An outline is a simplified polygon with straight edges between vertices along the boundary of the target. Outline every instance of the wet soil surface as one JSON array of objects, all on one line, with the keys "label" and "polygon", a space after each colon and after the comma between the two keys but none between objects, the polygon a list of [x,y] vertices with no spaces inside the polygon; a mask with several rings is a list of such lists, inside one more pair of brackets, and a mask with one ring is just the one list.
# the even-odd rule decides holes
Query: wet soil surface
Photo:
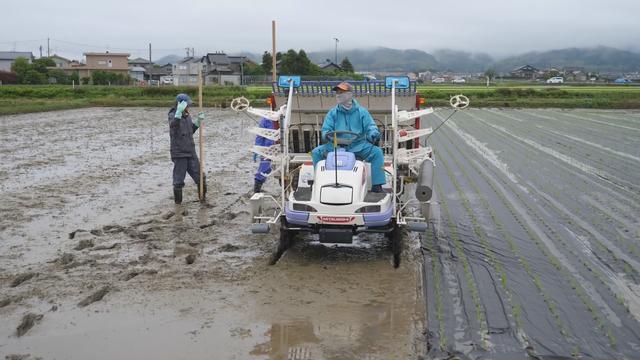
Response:
[{"label": "wet soil surface", "polygon": [[[449,358],[534,359],[580,358],[585,359],[636,359],[640,345],[640,289],[638,285],[640,266],[640,113],[627,111],[470,109],[453,117],[432,140],[437,160],[436,199],[432,212],[433,226],[423,238],[424,269],[426,289],[429,356],[436,358]],[[450,110],[440,110],[429,121],[434,127],[450,114]]]},{"label": "wet soil surface", "polygon": [[[299,238],[274,267],[268,264],[276,248],[277,234],[256,237],[248,232],[248,204],[255,168],[249,149],[253,137],[244,131],[252,122],[243,114],[207,109],[205,164],[209,188],[207,206],[196,201],[197,190],[189,178],[185,190],[185,215],[177,222],[172,197],[166,109],[149,108],[107,109],[87,109],[0,117],[0,239],[0,358],[31,359],[134,359],[363,359],[417,358],[426,354],[426,310],[423,287],[421,243],[418,236],[406,236],[402,265],[394,270],[386,240],[380,236],[361,236],[354,246],[334,248],[317,245],[312,238]],[[273,179],[265,187],[267,191],[276,192]]]},{"label": "wet soil surface", "polygon": [[[248,149],[253,139],[243,131],[251,124],[246,116],[209,108],[206,129],[206,167],[209,189],[207,206],[197,203],[195,185],[187,179],[185,215],[177,222],[171,196],[171,166],[164,108],[108,109],[98,108],[0,117],[0,274],[0,356],[18,359],[154,358],[161,359],[636,359],[640,346],[640,248],[640,113],[632,111],[471,109],[456,115],[430,139],[437,159],[436,189],[428,232],[405,238],[402,266],[394,270],[384,237],[360,236],[354,246],[333,248],[317,245],[312,237],[299,238],[274,267],[267,265],[276,247],[277,235],[257,236],[249,234],[247,205],[255,167]],[[434,127],[451,112],[444,108],[423,120]],[[275,192],[275,182],[270,179],[265,190]]]}]

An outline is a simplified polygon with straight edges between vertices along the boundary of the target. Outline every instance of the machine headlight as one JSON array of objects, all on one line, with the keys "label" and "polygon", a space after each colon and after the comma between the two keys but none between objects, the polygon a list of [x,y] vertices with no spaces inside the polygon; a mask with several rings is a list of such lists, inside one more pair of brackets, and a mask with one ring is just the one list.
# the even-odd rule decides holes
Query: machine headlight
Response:
[{"label": "machine headlight", "polygon": [[369,206],[366,206],[362,207],[357,210],[356,209],[356,213],[375,213],[380,212],[381,208],[379,205],[373,205]]},{"label": "machine headlight", "polygon": [[317,212],[317,210],[311,206],[305,204],[295,203],[294,203],[292,207],[294,211],[313,212]]}]

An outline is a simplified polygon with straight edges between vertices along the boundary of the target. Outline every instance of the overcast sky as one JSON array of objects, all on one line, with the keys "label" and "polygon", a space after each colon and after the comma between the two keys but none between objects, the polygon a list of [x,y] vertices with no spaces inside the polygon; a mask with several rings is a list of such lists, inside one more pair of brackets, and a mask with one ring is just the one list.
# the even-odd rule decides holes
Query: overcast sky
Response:
[{"label": "overcast sky", "polygon": [[258,53],[271,49],[271,20],[277,21],[277,48],[281,52],[291,48],[309,51],[334,49],[334,37],[339,39],[338,50],[381,46],[400,49],[412,48],[429,51],[442,47],[501,56],[536,50],[545,50],[569,47],[591,47],[601,45],[640,51],[640,0],[483,0],[433,1],[429,0],[389,1],[370,0],[366,1],[330,0],[314,1],[290,0],[268,1],[263,0],[227,1],[102,0],[21,0],[4,2],[0,24],[0,50],[32,51],[37,57],[42,44],[46,56],[47,37],[51,38],[51,52],[79,59],[84,51],[130,52],[133,56],[148,56],[148,43],[152,43],[154,59],[169,54],[185,54],[184,47],[194,47],[197,54],[220,50],[232,53],[247,51]]}]

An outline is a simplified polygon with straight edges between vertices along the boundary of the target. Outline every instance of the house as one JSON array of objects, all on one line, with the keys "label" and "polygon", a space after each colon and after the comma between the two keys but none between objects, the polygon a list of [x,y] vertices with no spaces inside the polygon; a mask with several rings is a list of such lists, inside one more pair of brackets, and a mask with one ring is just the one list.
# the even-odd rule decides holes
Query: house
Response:
[{"label": "house", "polygon": [[128,63],[129,67],[141,67],[146,68],[152,65],[152,64],[149,60],[142,58],[138,57],[138,58],[130,60],[128,60]]},{"label": "house", "polygon": [[227,55],[223,52],[219,52],[215,53],[209,53],[202,58],[203,62],[203,71],[204,73],[205,85],[224,85],[229,84],[234,85],[238,85],[242,84],[242,78],[244,75],[244,65],[249,62],[254,63],[247,59],[246,56],[231,56]]},{"label": "house", "polygon": [[130,54],[126,53],[112,53],[108,52],[102,53],[92,52],[84,53],[86,60],[84,64],[70,63],[68,67],[63,67],[62,70],[69,74],[77,71],[80,78],[91,78],[94,71],[101,71],[110,72],[119,74],[128,75],[129,73],[128,58]]},{"label": "house", "polygon": [[173,65],[169,63],[159,66],[154,64],[146,69],[146,74],[145,78],[148,80],[161,80],[161,78],[167,76],[171,76],[173,71]]},{"label": "house", "polygon": [[202,70],[202,58],[190,56],[182,59],[175,64],[174,63],[172,71],[174,80],[173,82],[175,86],[198,86],[198,73],[201,68]]},{"label": "house", "polygon": [[510,76],[514,78],[527,79],[535,80],[537,78],[539,71],[538,69],[530,65],[526,65],[515,69],[514,70],[510,72]]},{"label": "house", "polygon": [[49,57],[50,59],[54,61],[56,65],[55,67],[58,68],[62,68],[70,66],[71,60],[65,58],[56,54],[53,54],[55,55]]},{"label": "house", "polygon": [[573,68],[565,68],[563,72],[564,74],[565,81],[570,81],[583,82],[587,80],[587,73],[584,68],[579,67],[575,67]]},{"label": "house", "polygon": [[23,57],[27,59],[30,64],[34,59],[32,52],[26,52],[4,51],[0,51],[0,71],[4,71],[9,72],[11,71],[11,67],[15,61],[19,57]]},{"label": "house", "polygon": [[143,67],[138,66],[134,66],[134,67],[129,68],[129,73],[130,77],[136,81],[140,82],[145,80],[146,69]]},{"label": "house", "polygon": [[326,59],[325,61],[319,64],[317,64],[320,68],[321,70],[330,72],[331,71],[341,71],[342,69],[340,66],[329,59]]}]

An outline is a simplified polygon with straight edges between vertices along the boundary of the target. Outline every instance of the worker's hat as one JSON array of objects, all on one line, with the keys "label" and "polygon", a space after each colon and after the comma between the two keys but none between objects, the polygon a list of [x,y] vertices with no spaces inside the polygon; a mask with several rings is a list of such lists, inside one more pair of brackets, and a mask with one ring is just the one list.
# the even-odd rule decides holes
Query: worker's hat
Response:
[{"label": "worker's hat", "polygon": [[332,88],[333,91],[341,90],[346,91],[352,91],[353,89],[352,85],[346,82],[343,82]]}]

